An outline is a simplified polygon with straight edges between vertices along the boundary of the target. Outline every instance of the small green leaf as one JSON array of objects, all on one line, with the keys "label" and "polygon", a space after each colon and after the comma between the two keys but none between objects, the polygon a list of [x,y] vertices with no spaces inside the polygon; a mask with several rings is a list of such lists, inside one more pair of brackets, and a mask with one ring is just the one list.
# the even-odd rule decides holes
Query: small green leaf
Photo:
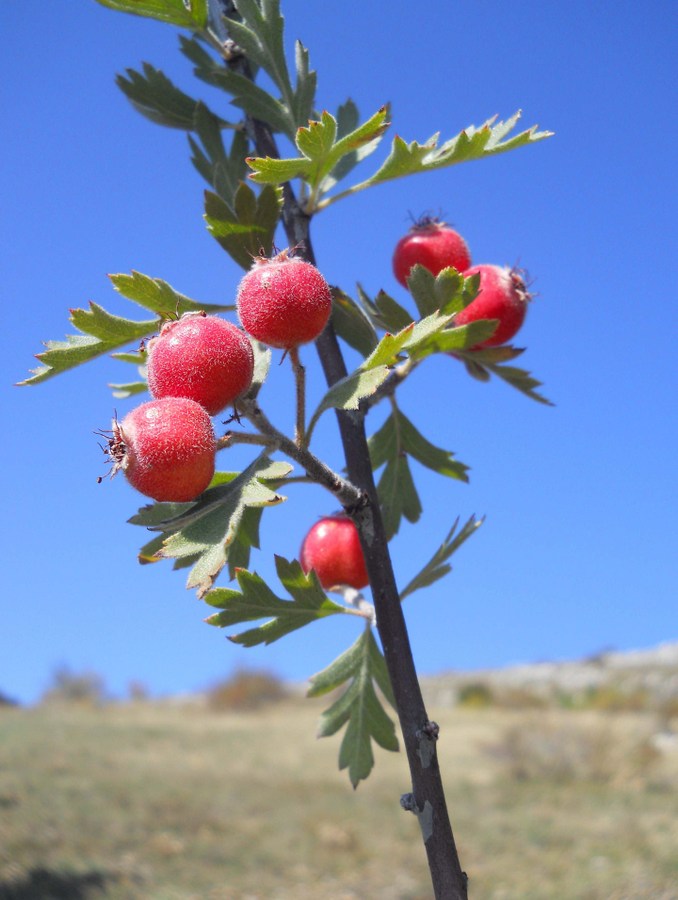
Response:
[{"label": "small green leaf", "polygon": [[410,522],[417,521],[421,513],[421,504],[413,480],[408,460],[409,454],[422,464],[443,475],[468,482],[468,467],[455,459],[451,453],[430,443],[398,408],[392,397],[392,413],[377,432],[368,439],[371,467],[375,470],[387,464],[377,486],[388,540],[397,533],[403,516]]},{"label": "small green leaf", "polygon": [[232,204],[234,195],[240,182],[245,178],[247,168],[244,158],[249,155],[249,146],[246,134],[243,129],[236,130],[232,135],[230,150],[226,151],[223,140],[221,120],[202,103],[198,103],[195,111],[193,128],[201,144],[190,135],[188,139],[192,154],[191,160],[199,173],[225,202]]},{"label": "small green leaf", "polygon": [[350,682],[343,695],[322,714],[317,734],[321,737],[333,735],[347,723],[339,753],[339,769],[347,768],[350,780],[354,788],[369,775],[374,765],[372,740],[386,750],[397,751],[399,747],[394,725],[385,710],[375,690],[375,681],[390,704],[394,702],[384,659],[368,626],[356,642],[327,668],[312,677],[308,697],[320,696],[339,687],[346,682]]},{"label": "small green leaf", "polygon": [[130,275],[121,273],[108,275],[114,287],[122,296],[135,302],[139,305],[163,317],[181,315],[186,312],[193,311],[204,311],[208,312],[234,310],[235,305],[222,305],[199,303],[176,291],[166,282],[161,279],[153,278],[133,270]]},{"label": "small green leaf", "polygon": [[[136,109],[144,116],[157,124],[189,131],[193,129],[197,109],[200,104],[175,86],[165,74],[148,63],[143,63],[143,74],[131,68],[126,70],[126,75],[118,75],[115,82]],[[235,126],[215,116],[221,128]]]},{"label": "small green leaf", "polygon": [[117,399],[125,399],[143,393],[148,390],[148,384],[145,380],[123,384],[109,383],[109,388],[111,388],[113,397]]},{"label": "small green leaf", "polygon": [[369,318],[359,305],[346,294],[338,288],[332,288],[332,324],[337,334],[352,347],[365,357],[369,355],[378,343],[378,338],[374,328]]},{"label": "small green leaf", "polygon": [[257,256],[269,256],[272,252],[274,237],[281,210],[281,197],[277,188],[265,187],[257,196],[247,184],[241,183],[235,192],[233,208],[220,197],[208,191],[205,192],[205,218],[208,230],[227,253],[244,269],[249,269]]},{"label": "small green leaf", "polygon": [[295,123],[287,107],[268,92],[253,82],[250,78],[235,72],[223,68],[213,74],[211,80],[214,85],[223,89],[232,96],[231,104],[245,111],[247,115],[266,123],[273,129],[293,137],[295,129]]},{"label": "small green leaf", "polygon": [[421,316],[427,316],[438,310],[442,313],[449,314],[458,312],[471,302],[478,294],[479,276],[473,276],[467,280],[454,267],[448,267],[444,269],[436,276],[423,266],[418,264],[413,267],[407,280],[408,286]]},{"label": "small green leaf", "polygon": [[459,520],[457,519],[442,544],[424,567],[407,585],[400,593],[401,602],[407,596],[422,588],[426,587],[445,576],[452,569],[447,561],[472,534],[482,525],[484,520],[471,516],[459,532],[455,535]]},{"label": "small green leaf", "polygon": [[182,560],[191,559],[192,566],[186,587],[196,589],[200,598],[212,587],[217,576],[227,562],[230,548],[240,529],[245,510],[250,507],[259,508],[280,504],[285,498],[277,493],[277,487],[292,469],[287,463],[272,463],[263,452],[247,469],[240,473],[221,473],[213,479],[212,485],[194,503],[173,505],[159,504],[169,513],[164,519],[159,517],[154,507],[143,508],[131,522],[144,525],[152,531],[161,531],[166,535],[158,557]]},{"label": "small green leaf", "polygon": [[72,309],[70,319],[71,323],[84,333],[89,334],[104,342],[118,345],[141,339],[149,333],[155,330],[157,326],[156,320],[138,322],[129,320],[109,313],[97,304],[91,302],[88,310],[80,309]]},{"label": "small green leaf", "polygon": [[119,11],[156,19],[180,27],[195,29],[202,29],[207,25],[208,17],[208,9],[207,0],[96,0],[103,6]]},{"label": "small green leaf", "polygon": [[423,465],[442,475],[468,482],[467,472],[469,467],[454,459],[453,454],[430,443],[416,428],[413,424],[400,410],[396,409],[393,414],[397,419],[397,427],[402,447],[405,451]]},{"label": "small green leaf", "polygon": [[488,381],[492,373],[530,398],[545,405],[553,406],[553,403],[536,390],[542,383],[533,377],[529,371],[500,363],[507,359],[512,359],[522,353],[523,349],[506,346],[458,351],[457,355],[463,360],[470,375],[481,381]]},{"label": "small green leaf", "polygon": [[338,137],[338,122],[327,110],[321,114],[320,119],[310,120],[307,125],[298,129],[294,138],[302,157],[289,159],[253,158],[246,160],[254,172],[249,178],[258,183],[281,184],[299,176],[309,183],[313,192],[328,189],[336,183],[336,176],[324,185],[324,180],[333,172],[344,157],[360,158],[362,150],[372,152],[388,125],[386,121],[388,110],[384,106],[367,121],[342,137]]},{"label": "small green leaf", "polygon": [[551,132],[538,132],[535,126],[510,138],[506,137],[514,128],[520,117],[520,111],[505,122],[495,123],[496,116],[479,127],[470,126],[453,138],[439,145],[437,133],[423,144],[413,141],[408,143],[398,136],[394,138],[390,153],[375,173],[364,181],[321,202],[319,209],[350,194],[396,178],[431,171],[469,160],[480,159],[535,142],[551,136]]},{"label": "small green leaf", "polygon": [[271,643],[292,632],[312,622],[331,615],[347,613],[346,608],[330,600],[325,594],[314,571],[306,575],[297,561],[290,562],[276,555],[276,569],[281,582],[292,597],[292,601],[279,599],[257,574],[241,569],[235,573],[240,590],[217,588],[209,592],[204,598],[209,604],[222,610],[207,619],[208,624],[227,628],[241,623],[269,619],[262,625],[239,634],[229,636],[229,640],[247,647]]},{"label": "small green leaf", "polygon": [[374,394],[388,377],[391,368],[384,365],[371,366],[368,370],[360,368],[351,374],[336,382],[327,392],[310,420],[307,432],[309,438],[321,414],[331,408],[358,410],[361,402]]},{"label": "small green leaf", "polygon": [[403,515],[411,524],[418,521],[421,515],[422,509],[421,503],[414,483],[406,454],[402,453],[392,457],[387,463],[377,485],[377,489],[382,508],[382,513],[387,540],[390,540],[398,532]]},{"label": "small green leaf", "polygon": [[[43,364],[32,371],[32,376],[18,383],[22,385],[39,383],[134,341],[138,341],[157,331],[161,321],[157,319],[142,322],[130,320],[110,314],[97,305],[92,303],[89,310],[71,310],[70,322],[86,333],[67,336],[65,341],[50,341],[45,344],[47,349],[37,355],[37,359]],[[89,333],[90,327],[93,333]]]},{"label": "small green leaf", "polygon": [[249,177],[253,182],[261,184],[280,185],[299,177],[309,181],[313,168],[313,164],[311,160],[305,158],[295,159],[281,159],[269,157],[250,157],[246,161],[252,172]]}]

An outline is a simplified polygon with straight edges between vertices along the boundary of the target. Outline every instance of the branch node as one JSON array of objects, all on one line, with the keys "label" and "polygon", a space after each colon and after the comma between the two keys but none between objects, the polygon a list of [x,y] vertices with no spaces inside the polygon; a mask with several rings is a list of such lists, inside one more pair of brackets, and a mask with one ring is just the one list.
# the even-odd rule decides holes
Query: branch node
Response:
[{"label": "branch node", "polygon": [[403,810],[418,814],[418,808],[413,793],[404,793],[400,798],[400,805]]}]

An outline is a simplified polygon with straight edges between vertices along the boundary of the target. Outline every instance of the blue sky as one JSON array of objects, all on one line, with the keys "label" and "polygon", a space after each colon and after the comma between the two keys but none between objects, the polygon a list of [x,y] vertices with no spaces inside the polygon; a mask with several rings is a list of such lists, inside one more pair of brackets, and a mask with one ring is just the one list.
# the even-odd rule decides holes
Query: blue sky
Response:
[{"label": "blue sky", "polygon": [[[519,2],[389,3],[365,1],[348,18],[310,17],[308,2],[285,2],[288,43],[302,38],[319,73],[318,106],[332,110],[349,95],[367,116],[388,100],[393,104],[393,131],[408,140],[453,135],[469,124],[524,109],[523,123],[556,131],[554,139],[499,157],[381,186],[329,209],[313,223],[317,259],[328,280],[351,292],[359,280],[370,294],[382,287],[408,303],[390,268],[391,252],[413,212],[440,211],[467,238],[474,260],[527,267],[538,293],[517,343],[528,348],[521,363],[539,377],[556,408],[538,406],[502,383],[478,384],[449,358],[434,359],[405,386],[401,406],[426,435],[473,467],[469,486],[414,469],[425,511],[419,526],[404,525],[392,546],[396,572],[403,585],[429,557],[457,516],[486,515],[485,525],[456,556],[453,575],[406,601],[415,657],[422,673],[585,655],[607,647],[626,649],[678,638],[675,517],[676,379],[676,101],[678,8],[666,2],[604,4]],[[18,388],[42,342],[68,333],[67,309],[96,301],[115,313],[135,315],[110,289],[105,273],[141,270],[204,302],[231,302],[241,272],[206,232],[202,218],[202,181],[189,163],[185,134],[156,127],[135,112],[114,84],[114,75],[147,59],[229,118],[228,98],[192,79],[173,27],[105,10],[93,1],[48,5],[27,0],[0,8],[5,50],[0,61],[4,134],[0,149],[2,295],[9,337],[3,357],[5,583],[0,641],[0,691],[26,702],[37,700],[58,664],[98,671],[118,696],[136,679],[156,694],[201,689],[241,665],[266,666],[299,681],[328,664],[356,636],[356,621],[326,620],[264,649],[241,650],[201,621],[208,612],[167,564],[139,567],[135,554],[147,536],[125,522],[142,503],[121,478],[97,485],[106,468],[93,432],[132,404],[113,400],[106,383],[129,377],[123,364],[103,359],[34,388]],[[268,512],[254,567],[274,585],[273,552],[295,557],[305,532],[318,515],[335,508],[321,489],[295,487],[287,504]],[[276,422],[292,421],[286,367],[275,367],[265,400]],[[328,415],[318,433],[318,453],[340,466],[334,420]],[[323,393],[312,350],[306,349],[312,395]],[[247,463],[242,453],[222,462],[228,468]]]}]

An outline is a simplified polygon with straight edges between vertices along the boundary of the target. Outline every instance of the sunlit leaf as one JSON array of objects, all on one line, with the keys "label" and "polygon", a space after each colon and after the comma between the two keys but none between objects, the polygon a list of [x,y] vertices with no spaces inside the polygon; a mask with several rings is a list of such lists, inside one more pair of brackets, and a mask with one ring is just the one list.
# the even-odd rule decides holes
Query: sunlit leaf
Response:
[{"label": "sunlit leaf", "polygon": [[119,11],[156,19],[172,25],[194,29],[201,29],[206,26],[208,18],[208,9],[207,0],[96,0],[103,6]]},{"label": "sunlit leaf", "polygon": [[205,620],[215,626],[228,628],[241,623],[268,619],[263,625],[228,637],[232,641],[247,647],[271,643],[292,632],[312,622],[331,615],[347,613],[347,608],[335,603],[326,596],[314,572],[305,574],[297,561],[290,562],[276,555],[276,569],[281,582],[293,600],[284,600],[276,596],[273,592],[257,574],[241,569],[235,572],[239,589],[217,588],[209,592],[204,598],[207,603],[222,610]]},{"label": "sunlit leaf", "polygon": [[395,705],[384,658],[372,634],[368,626],[355,643],[329,666],[312,677],[308,696],[312,697],[326,694],[349,682],[343,694],[322,714],[317,734],[322,737],[333,735],[347,724],[339,751],[339,769],[347,768],[350,780],[354,788],[369,775],[374,765],[372,740],[386,750],[397,751],[399,747],[393,722],[387,714],[375,689],[375,683],[389,703]]},{"label": "sunlit leaf", "polygon": [[426,587],[439,580],[451,571],[451,566],[447,561],[459,548],[482,524],[484,520],[471,516],[459,532],[455,534],[457,530],[459,520],[457,519],[442,544],[423,568],[407,585],[400,593],[401,602],[407,596],[422,588]]}]

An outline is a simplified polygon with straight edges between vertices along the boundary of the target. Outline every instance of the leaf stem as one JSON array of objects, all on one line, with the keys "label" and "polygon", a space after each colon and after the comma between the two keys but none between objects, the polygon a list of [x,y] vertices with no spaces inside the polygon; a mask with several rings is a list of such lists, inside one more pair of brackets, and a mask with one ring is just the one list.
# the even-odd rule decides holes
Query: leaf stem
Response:
[{"label": "leaf stem", "polygon": [[305,398],[306,394],[305,383],[305,368],[300,362],[298,346],[289,350],[289,356],[292,366],[295,378],[296,410],[295,435],[295,442],[300,449],[306,448],[308,442],[305,430]]}]

